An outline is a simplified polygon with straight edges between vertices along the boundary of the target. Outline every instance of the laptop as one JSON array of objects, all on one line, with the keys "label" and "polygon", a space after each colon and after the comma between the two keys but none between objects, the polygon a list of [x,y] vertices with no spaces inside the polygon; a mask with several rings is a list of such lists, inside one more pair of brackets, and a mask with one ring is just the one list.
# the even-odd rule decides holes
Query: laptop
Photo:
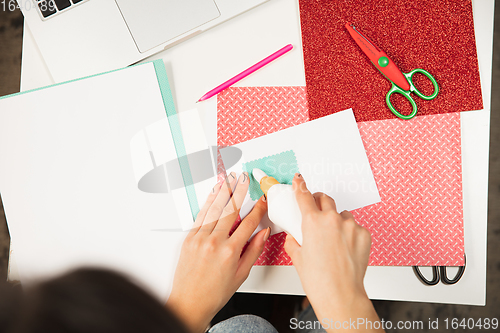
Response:
[{"label": "laptop", "polygon": [[44,60],[55,82],[60,82],[91,75],[127,66],[179,43],[263,3],[269,0],[18,0],[18,4],[22,11],[26,22],[34,38]]}]

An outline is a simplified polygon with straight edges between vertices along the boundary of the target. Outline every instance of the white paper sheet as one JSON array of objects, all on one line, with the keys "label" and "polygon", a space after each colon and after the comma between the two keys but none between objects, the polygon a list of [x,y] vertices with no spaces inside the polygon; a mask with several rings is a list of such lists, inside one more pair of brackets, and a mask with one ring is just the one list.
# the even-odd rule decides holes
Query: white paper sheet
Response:
[{"label": "white paper sheet", "polygon": [[[130,142],[132,137],[158,120],[167,118],[153,64],[147,64],[99,76],[0,100],[0,188],[12,240],[16,245],[17,265],[23,284],[40,277],[48,277],[79,266],[90,265],[115,269],[131,276],[159,298],[166,299],[172,280],[182,241],[185,235],[171,193],[146,193],[138,189],[131,160]],[[150,224],[178,229],[171,232],[151,232]],[[189,140],[189,147],[198,147],[196,137],[206,140],[202,132]],[[169,152],[170,159],[175,156],[175,152]]]},{"label": "white paper sheet", "polygon": [[311,192],[325,192],[336,200],[338,210],[352,210],[380,202],[380,197],[376,185],[352,111],[351,109],[341,112],[238,144],[233,146],[243,151],[243,161],[250,161],[291,150],[295,153],[299,170],[306,181]]},{"label": "white paper sheet", "polygon": [[[323,192],[334,198],[339,211],[352,210],[380,202],[380,198],[352,110],[350,109],[338,113],[238,144],[231,146],[242,151],[242,161],[228,170],[239,173],[243,172],[243,163],[259,159],[291,150],[295,153],[298,169],[306,181],[308,188],[311,192]],[[240,215],[245,215],[253,205],[245,204]],[[273,227],[273,234],[282,231]],[[224,161],[224,148],[221,152]],[[262,225],[257,231],[266,226]],[[267,221],[263,221],[268,226]]]}]

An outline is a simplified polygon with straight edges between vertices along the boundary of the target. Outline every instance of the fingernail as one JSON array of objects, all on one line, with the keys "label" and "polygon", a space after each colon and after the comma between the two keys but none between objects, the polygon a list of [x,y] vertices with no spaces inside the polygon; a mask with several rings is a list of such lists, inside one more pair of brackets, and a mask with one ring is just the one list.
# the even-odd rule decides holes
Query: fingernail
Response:
[{"label": "fingernail", "polygon": [[270,235],[271,231],[271,227],[268,227],[267,230],[264,235],[264,241],[265,243],[268,239]]},{"label": "fingernail", "polygon": [[231,172],[225,179],[226,182],[230,182],[235,178],[234,176],[234,172]]},{"label": "fingernail", "polygon": [[241,182],[242,184],[246,182],[249,177],[247,172],[244,172],[241,177]]},{"label": "fingernail", "polygon": [[297,177],[302,178],[302,176],[299,172],[297,175]]},{"label": "fingernail", "polygon": [[264,202],[268,201],[267,200],[265,193],[262,197],[262,201]]}]

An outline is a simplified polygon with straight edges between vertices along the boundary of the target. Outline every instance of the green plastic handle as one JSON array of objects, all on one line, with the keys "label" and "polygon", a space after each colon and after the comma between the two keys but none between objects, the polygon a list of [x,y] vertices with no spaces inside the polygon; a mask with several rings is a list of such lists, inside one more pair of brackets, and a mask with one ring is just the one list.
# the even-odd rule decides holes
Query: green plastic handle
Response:
[{"label": "green plastic handle", "polygon": [[[410,91],[413,92],[419,97],[425,100],[431,100],[435,98],[438,94],[439,92],[439,88],[437,83],[433,76],[430,73],[423,69],[417,68],[408,73],[403,73],[404,75],[407,79],[410,84]],[[430,95],[428,96],[424,95],[418,90],[416,88],[413,83],[412,79],[415,73],[420,73],[427,77],[432,83],[434,88],[434,92]]]},{"label": "green plastic handle", "polygon": [[[403,73],[407,80],[410,85],[410,90],[408,91],[402,89],[393,83],[393,84],[386,96],[386,101],[387,105],[391,111],[398,117],[402,119],[407,120],[412,118],[416,115],[417,111],[417,106],[410,94],[413,92],[419,97],[425,100],[432,100],[437,96],[439,92],[439,88],[437,83],[433,76],[428,72],[423,69],[417,68],[408,73]],[[404,115],[397,111],[393,106],[390,100],[390,96],[395,93],[398,93],[404,96],[411,103],[412,107],[412,112],[408,115]],[[434,92],[428,96],[421,93],[414,85],[412,79],[414,74],[419,73],[424,75],[429,78],[432,83],[434,88]]]},{"label": "green plastic handle", "polygon": [[[411,96],[410,97],[410,93],[412,92],[403,90],[393,83],[392,87],[389,91],[386,96],[386,102],[389,109],[398,117],[405,120],[408,120],[412,118],[416,115],[417,111],[417,106],[415,102]],[[402,95],[406,98],[408,99],[412,106],[412,112],[408,115],[404,115],[397,111],[393,106],[390,100],[390,96],[395,93],[398,93]]]}]

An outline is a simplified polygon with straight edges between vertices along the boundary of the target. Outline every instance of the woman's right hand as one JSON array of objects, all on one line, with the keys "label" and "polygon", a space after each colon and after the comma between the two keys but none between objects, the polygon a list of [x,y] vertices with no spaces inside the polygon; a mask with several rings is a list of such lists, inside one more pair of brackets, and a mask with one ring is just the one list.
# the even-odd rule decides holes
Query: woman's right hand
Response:
[{"label": "woman's right hand", "polygon": [[378,316],[366,294],[363,283],[364,276],[367,268],[371,244],[371,237],[369,231],[356,223],[352,214],[346,211],[338,213],[335,202],[332,198],[323,193],[310,193],[302,176],[296,174],[293,180],[294,193],[302,215],[302,224],[303,242],[301,247],[291,235],[287,235],[285,246],[286,251],[291,258],[301,280],[305,292],[314,309],[319,320],[325,319],[329,321],[347,321],[359,318],[371,318],[378,321]]}]

